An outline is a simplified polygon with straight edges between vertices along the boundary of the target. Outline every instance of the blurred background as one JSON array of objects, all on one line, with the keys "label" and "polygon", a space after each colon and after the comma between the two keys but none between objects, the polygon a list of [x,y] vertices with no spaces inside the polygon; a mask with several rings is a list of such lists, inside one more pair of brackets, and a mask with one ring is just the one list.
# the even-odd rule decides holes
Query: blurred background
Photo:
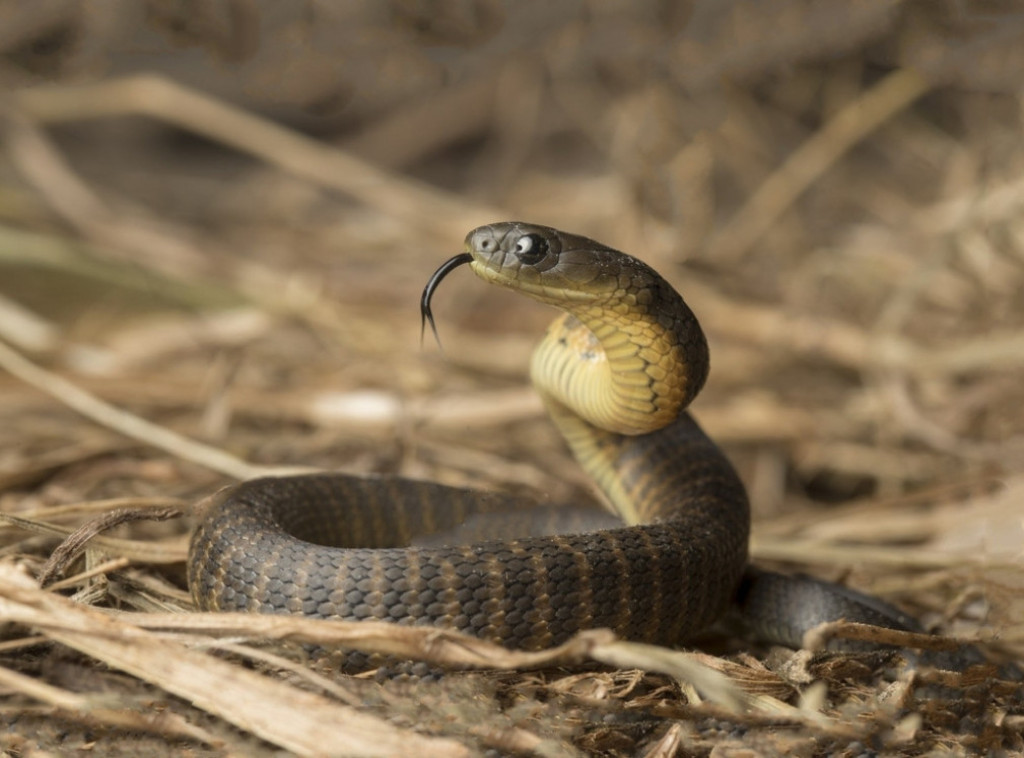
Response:
[{"label": "blurred background", "polygon": [[[1024,13],[1016,2],[877,0],[590,1],[412,0],[334,3],[3,0],[0,9],[0,325],[5,367],[18,373],[12,351],[112,405],[258,464],[318,465],[523,490],[553,501],[592,496],[526,385],[528,354],[552,312],[456,272],[434,299],[444,354],[427,337],[421,350],[418,298],[427,278],[477,224],[514,217],[584,234],[645,259],[677,286],[703,321],[712,349],[712,377],[694,412],[738,464],[755,501],[761,558],[815,564],[819,573],[859,572],[861,584],[915,604],[929,588],[958,599],[946,615],[1020,624],[1022,613],[1006,603],[973,601],[1019,595],[1024,438]],[[0,372],[0,505],[9,510],[112,495],[202,495],[228,478],[89,421],[40,391],[47,378]]]}]

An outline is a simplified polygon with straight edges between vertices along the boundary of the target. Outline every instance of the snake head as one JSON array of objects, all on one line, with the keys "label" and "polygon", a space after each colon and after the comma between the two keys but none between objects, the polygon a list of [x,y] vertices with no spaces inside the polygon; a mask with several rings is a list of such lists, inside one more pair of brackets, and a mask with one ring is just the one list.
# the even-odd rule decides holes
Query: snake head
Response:
[{"label": "snake head", "polygon": [[563,246],[562,239],[567,235],[552,228],[518,222],[501,222],[479,227],[468,234],[465,243],[466,251],[482,266],[493,269],[514,268],[529,266],[545,272],[556,265]]},{"label": "snake head", "polygon": [[569,301],[595,300],[619,287],[621,267],[614,265],[616,259],[631,261],[636,266],[644,266],[626,255],[587,238],[539,225],[513,221],[495,223],[479,227],[467,234],[464,252],[445,261],[430,278],[421,296],[422,336],[428,323],[440,345],[430,303],[433,295],[442,280],[454,269],[468,263],[473,271],[485,281],[518,291],[547,303],[564,306]]},{"label": "snake head", "polygon": [[699,391],[707,375],[707,344],[695,316],[672,286],[642,261],[587,238],[543,226],[512,221],[478,227],[466,236],[465,252],[446,261],[429,280],[420,302],[424,321],[434,327],[429,299],[441,280],[454,269],[466,263],[482,279],[562,309],[567,314],[554,322],[534,354],[530,374],[542,392],[598,428],[624,435],[646,433],[672,422]]},{"label": "snake head", "polygon": [[472,270],[485,281],[519,291],[541,301],[564,306],[567,300],[595,300],[617,290],[624,261],[636,262],[628,256],[593,240],[544,226],[514,221],[483,225],[466,235],[465,249],[472,259],[470,263]]}]

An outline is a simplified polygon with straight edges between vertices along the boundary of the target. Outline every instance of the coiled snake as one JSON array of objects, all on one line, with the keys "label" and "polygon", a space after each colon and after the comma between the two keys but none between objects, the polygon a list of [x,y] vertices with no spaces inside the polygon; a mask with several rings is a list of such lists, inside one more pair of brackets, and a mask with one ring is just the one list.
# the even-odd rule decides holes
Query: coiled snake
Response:
[{"label": "coiled snake", "polygon": [[415,534],[452,530],[474,513],[506,510],[515,504],[512,497],[395,478],[356,477],[331,474],[259,479],[237,484],[216,499],[193,534],[188,563],[189,584],[196,604],[202,609],[297,613],[350,620],[372,619],[456,629],[515,648],[536,649],[560,643],[581,629],[608,627],[627,639],[675,645],[714,622],[737,597],[764,637],[797,646],[803,631],[821,621],[842,617],[900,627],[909,624],[887,605],[841,588],[746,570],[749,516],[745,490],[725,456],[684,410],[703,385],[708,371],[708,347],[697,320],[678,293],[645,263],[586,238],[535,225],[506,221],[481,227],[466,236],[466,252],[445,263],[429,281],[421,303],[427,320],[432,291],[450,271],[466,262],[481,279],[563,309],[532,356],[531,377],[574,455],[607,496],[626,524],[597,531],[437,546],[408,546]]}]

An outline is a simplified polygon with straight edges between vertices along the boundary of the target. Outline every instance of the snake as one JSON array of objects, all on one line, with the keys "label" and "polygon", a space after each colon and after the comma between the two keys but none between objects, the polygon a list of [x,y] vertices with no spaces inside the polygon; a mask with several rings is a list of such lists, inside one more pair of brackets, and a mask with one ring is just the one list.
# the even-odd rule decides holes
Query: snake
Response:
[{"label": "snake", "polygon": [[680,646],[735,609],[765,639],[799,648],[803,633],[820,622],[842,618],[914,630],[914,621],[880,600],[828,582],[771,573],[749,566],[750,509],[745,488],[730,461],[686,410],[709,376],[709,346],[696,316],[675,288],[643,261],[585,237],[525,222],[499,222],[476,228],[466,236],[464,251],[444,263],[427,282],[421,301],[422,318],[437,332],[429,303],[438,283],[464,264],[481,280],[562,310],[532,354],[529,375],[548,413],[580,466],[603,494],[611,515],[592,526],[551,527],[552,532],[509,535],[511,528],[481,538],[461,536],[460,525],[532,505],[515,495],[396,477],[321,473],[258,478],[233,485],[208,500],[191,539],[186,573],[195,605],[202,610],[295,614],[341,620],[371,619],[456,630],[515,649],[538,650],[562,643],[581,630],[607,627],[626,640]]}]

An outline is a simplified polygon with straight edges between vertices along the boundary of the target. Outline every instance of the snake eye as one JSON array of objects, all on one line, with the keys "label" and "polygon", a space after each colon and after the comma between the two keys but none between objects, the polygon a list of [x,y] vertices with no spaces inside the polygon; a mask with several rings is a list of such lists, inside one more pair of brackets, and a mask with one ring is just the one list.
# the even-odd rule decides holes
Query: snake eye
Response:
[{"label": "snake eye", "polygon": [[539,262],[546,255],[549,250],[549,246],[547,240],[538,234],[528,234],[519,238],[515,243],[514,251],[524,264],[533,264]]}]

